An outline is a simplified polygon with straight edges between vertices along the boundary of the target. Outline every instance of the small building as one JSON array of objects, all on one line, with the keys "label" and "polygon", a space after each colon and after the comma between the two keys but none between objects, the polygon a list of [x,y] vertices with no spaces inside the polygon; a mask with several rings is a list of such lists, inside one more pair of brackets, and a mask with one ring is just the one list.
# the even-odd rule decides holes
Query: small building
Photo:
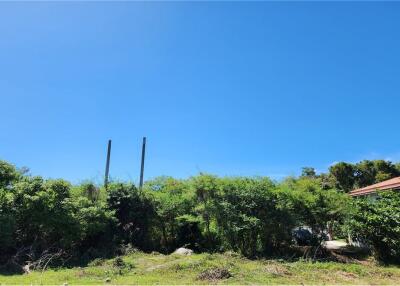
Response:
[{"label": "small building", "polygon": [[364,196],[375,196],[377,192],[391,190],[400,190],[400,177],[396,177],[382,182],[365,187],[357,189],[356,189],[350,192],[349,195],[353,197]]}]

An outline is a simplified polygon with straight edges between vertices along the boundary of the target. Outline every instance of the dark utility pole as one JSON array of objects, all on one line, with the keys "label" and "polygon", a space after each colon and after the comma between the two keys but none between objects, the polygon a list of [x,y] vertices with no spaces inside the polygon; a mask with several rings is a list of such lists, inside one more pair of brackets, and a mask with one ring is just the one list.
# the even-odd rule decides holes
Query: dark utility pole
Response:
[{"label": "dark utility pole", "polygon": [[143,137],[142,151],[141,162],[141,167],[140,178],[139,189],[141,190],[143,186],[143,182],[144,168],[145,155],[146,141],[146,137]]},{"label": "dark utility pole", "polygon": [[105,189],[107,189],[108,183],[109,172],[110,162],[111,146],[111,140],[108,140],[108,142],[107,156],[106,165],[105,174],[104,185]]}]

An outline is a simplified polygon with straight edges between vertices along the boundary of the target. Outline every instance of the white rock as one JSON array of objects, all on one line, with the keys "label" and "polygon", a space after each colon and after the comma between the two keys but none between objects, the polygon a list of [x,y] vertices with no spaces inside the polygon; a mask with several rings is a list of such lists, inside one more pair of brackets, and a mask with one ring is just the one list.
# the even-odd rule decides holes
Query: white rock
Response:
[{"label": "white rock", "polygon": [[184,248],[179,248],[177,249],[176,249],[174,253],[180,255],[192,255],[193,253],[194,252],[190,249]]},{"label": "white rock", "polygon": [[29,261],[25,266],[22,267],[22,268],[24,272],[24,273],[28,274],[31,273],[31,265]]}]

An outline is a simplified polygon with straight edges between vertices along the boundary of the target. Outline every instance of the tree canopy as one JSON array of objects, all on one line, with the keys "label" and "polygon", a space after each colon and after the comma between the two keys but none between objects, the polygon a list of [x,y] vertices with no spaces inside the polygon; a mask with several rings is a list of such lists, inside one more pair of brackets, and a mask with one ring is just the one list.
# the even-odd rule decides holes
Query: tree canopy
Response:
[{"label": "tree canopy", "polygon": [[[73,185],[63,180],[53,180],[27,174],[5,161],[0,161],[0,271],[16,269],[28,261],[36,261],[46,255],[56,255],[51,263],[85,263],[95,258],[119,254],[128,248],[169,253],[184,245],[196,251],[235,251],[249,257],[279,255],[292,252],[296,243],[293,234],[296,229],[306,226],[311,230],[313,245],[318,245],[337,226],[352,226],[352,230],[369,241],[377,251],[388,249],[397,253],[396,244],[399,240],[396,230],[400,224],[398,220],[399,211],[396,207],[398,197],[384,198],[375,205],[359,203],[355,207],[346,193],[356,186],[361,186],[398,175],[398,166],[386,161],[376,160],[351,164],[342,162],[332,166],[327,174],[319,174],[311,167],[304,168],[301,176],[287,178],[279,183],[267,177],[220,177],[204,173],[185,179],[177,179],[170,177],[160,177],[146,182],[141,191],[132,183],[111,181],[107,190],[91,182]],[[375,238],[375,230],[382,230],[382,236]],[[379,222],[385,222],[389,226],[384,226]],[[351,217],[354,223],[348,223]]]}]

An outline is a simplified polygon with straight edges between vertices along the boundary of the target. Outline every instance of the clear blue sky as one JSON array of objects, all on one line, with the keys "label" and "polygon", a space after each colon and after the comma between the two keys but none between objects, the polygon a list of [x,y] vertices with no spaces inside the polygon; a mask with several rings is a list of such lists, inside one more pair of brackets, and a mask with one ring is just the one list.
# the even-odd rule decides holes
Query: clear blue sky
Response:
[{"label": "clear blue sky", "polygon": [[332,162],[379,158],[400,160],[399,108],[400,99],[400,3],[182,3],[0,3],[0,102],[1,108],[0,157],[17,165],[30,167],[32,174],[55,178],[62,177],[76,183],[88,178],[101,182],[104,171],[107,139],[112,138],[111,177],[138,182],[140,159],[141,136],[149,137],[145,179],[163,175],[186,177],[202,171],[223,175],[268,175],[276,179],[299,173],[302,166],[313,166],[322,171],[327,169]]}]

